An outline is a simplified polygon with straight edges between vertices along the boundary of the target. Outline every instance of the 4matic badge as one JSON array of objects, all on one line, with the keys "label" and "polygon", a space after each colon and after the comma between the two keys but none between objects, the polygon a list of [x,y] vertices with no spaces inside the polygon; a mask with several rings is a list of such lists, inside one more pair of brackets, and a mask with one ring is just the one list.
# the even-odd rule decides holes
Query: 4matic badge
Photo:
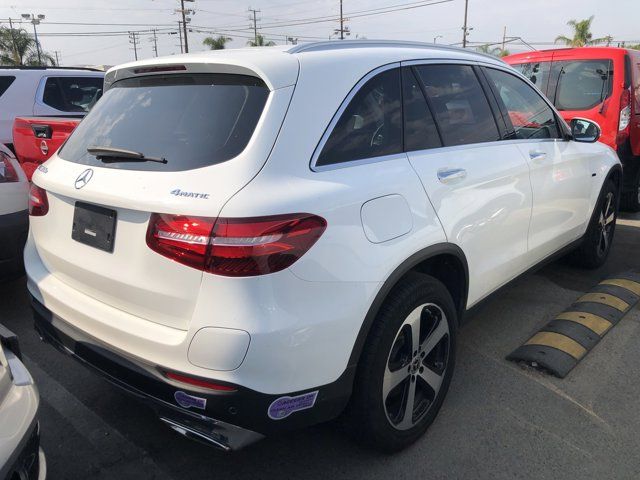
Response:
[{"label": "4matic badge", "polygon": [[180,197],[183,197],[201,199],[206,199],[210,198],[208,193],[204,193],[194,192],[183,191],[180,189],[175,189],[170,192],[170,194]]}]

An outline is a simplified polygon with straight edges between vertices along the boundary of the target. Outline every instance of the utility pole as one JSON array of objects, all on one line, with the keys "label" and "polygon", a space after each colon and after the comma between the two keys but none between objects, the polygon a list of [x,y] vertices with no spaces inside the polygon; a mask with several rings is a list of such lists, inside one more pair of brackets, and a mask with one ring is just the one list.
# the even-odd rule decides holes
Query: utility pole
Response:
[{"label": "utility pole", "polygon": [[463,35],[462,48],[466,48],[467,44],[468,28],[468,1],[470,0],[465,0],[464,22],[463,28]]},{"label": "utility pole", "polygon": [[501,54],[503,54],[504,53],[506,44],[506,36],[507,28],[505,25],[503,32],[503,36]]},{"label": "utility pole", "polygon": [[41,14],[36,15],[32,14],[21,14],[22,18],[29,21],[29,23],[32,23],[34,30],[34,35],[35,39],[39,65],[42,65],[41,54],[41,50],[40,45],[38,39],[36,25],[39,25],[41,21],[45,19],[45,15]]},{"label": "utility pole", "polygon": [[158,58],[157,39],[156,28],[152,29],[153,34],[153,38],[148,39],[152,42],[153,42],[153,47],[152,47],[156,58],[157,56]]},{"label": "utility pole", "polygon": [[178,21],[178,30],[180,46],[180,52],[183,53],[184,53],[183,47],[182,34],[182,28],[181,23],[183,22]]},{"label": "utility pole", "polygon": [[137,35],[139,35],[135,32],[129,32],[130,41],[133,45],[134,54],[136,62],[138,60],[137,49]]},{"label": "utility pole", "polygon": [[260,10],[249,8],[248,11],[252,13],[253,17],[253,21],[254,39],[255,46],[258,46],[258,42],[257,23],[257,16],[256,16],[260,11]]},{"label": "utility pole", "polygon": [[61,53],[60,51],[56,50],[54,52],[56,60],[56,66],[60,66],[59,58],[58,54]]},{"label": "utility pole", "polygon": [[186,25],[191,19],[185,15],[189,14],[193,14],[196,12],[191,9],[185,9],[185,2],[193,2],[196,0],[180,0],[181,8],[175,11],[181,14],[182,18],[182,32],[184,39],[184,53],[189,53],[188,41],[187,34],[187,27]]},{"label": "utility pole", "polygon": [[344,26],[343,7],[343,0],[340,0],[340,39],[343,40],[344,38]]}]

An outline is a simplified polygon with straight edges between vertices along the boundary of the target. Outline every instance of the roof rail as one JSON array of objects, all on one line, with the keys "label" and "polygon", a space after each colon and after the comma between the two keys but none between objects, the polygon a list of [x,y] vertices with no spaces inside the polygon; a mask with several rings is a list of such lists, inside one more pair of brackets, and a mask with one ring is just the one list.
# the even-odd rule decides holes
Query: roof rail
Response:
[{"label": "roof rail", "polygon": [[472,50],[468,50],[453,46],[414,41],[384,40],[363,40],[335,40],[304,43],[296,45],[286,51],[291,54],[305,52],[339,49],[360,48],[385,47],[390,48],[422,48],[427,50],[431,50],[435,49],[469,53],[482,56],[489,57],[496,61],[497,57]]},{"label": "roof rail", "polygon": [[71,67],[49,66],[36,66],[14,65],[0,65],[0,70],[47,70],[51,69],[58,70],[80,70],[98,72],[105,72],[99,68],[89,67]]}]

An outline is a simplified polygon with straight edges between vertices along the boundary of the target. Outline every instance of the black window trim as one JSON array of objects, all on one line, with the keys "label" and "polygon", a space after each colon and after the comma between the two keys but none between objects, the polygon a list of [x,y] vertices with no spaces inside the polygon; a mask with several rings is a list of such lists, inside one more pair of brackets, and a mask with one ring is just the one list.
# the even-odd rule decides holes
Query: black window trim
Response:
[{"label": "black window trim", "polygon": [[[508,126],[502,118],[501,103],[496,100],[494,88],[485,76],[483,68],[493,68],[515,76],[520,79],[536,90],[538,89],[525,77],[510,67],[487,62],[445,58],[441,59],[423,59],[394,62],[377,67],[363,76],[349,92],[343,100],[322,135],[314,150],[309,165],[311,172],[321,172],[402,158],[406,158],[407,153],[438,150],[443,149],[454,149],[471,145],[500,144],[507,141],[512,142],[526,142],[531,140],[508,139],[502,136],[508,130]],[[403,151],[399,153],[326,165],[317,165],[317,161],[325,145],[335,126],[353,98],[370,79],[383,72],[396,68],[410,68],[415,76],[414,68],[420,66],[428,66],[430,65],[460,65],[472,67],[489,105],[501,139],[494,141],[460,145],[435,147],[427,149],[408,152],[404,148],[404,134],[402,139],[403,145]],[[564,121],[551,102],[542,96],[546,104],[551,108],[563,134],[562,138],[542,139],[538,141],[561,141],[570,140],[571,136]],[[428,97],[425,96],[430,111],[433,117],[433,109]],[[434,121],[442,141],[439,124],[434,116]],[[492,92],[490,96],[487,87]],[[400,78],[402,83],[402,74]]]}]

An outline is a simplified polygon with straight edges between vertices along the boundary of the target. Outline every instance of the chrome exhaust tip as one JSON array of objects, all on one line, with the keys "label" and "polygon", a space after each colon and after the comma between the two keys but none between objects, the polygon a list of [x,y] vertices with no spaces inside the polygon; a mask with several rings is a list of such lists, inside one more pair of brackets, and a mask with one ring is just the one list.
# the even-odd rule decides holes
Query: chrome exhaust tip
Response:
[{"label": "chrome exhaust tip", "polygon": [[160,420],[176,432],[186,437],[222,451],[227,452],[238,450],[263,438],[261,434],[219,421],[215,421],[206,430],[202,427],[197,427],[186,425],[164,417],[160,417]]}]

